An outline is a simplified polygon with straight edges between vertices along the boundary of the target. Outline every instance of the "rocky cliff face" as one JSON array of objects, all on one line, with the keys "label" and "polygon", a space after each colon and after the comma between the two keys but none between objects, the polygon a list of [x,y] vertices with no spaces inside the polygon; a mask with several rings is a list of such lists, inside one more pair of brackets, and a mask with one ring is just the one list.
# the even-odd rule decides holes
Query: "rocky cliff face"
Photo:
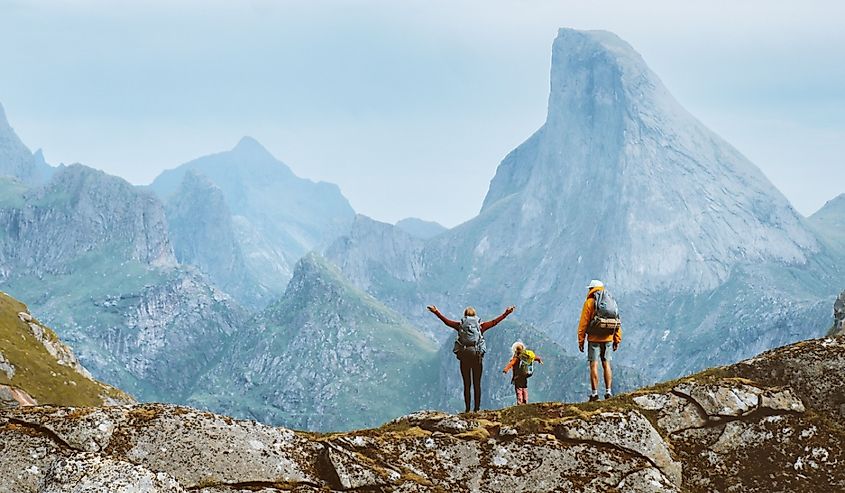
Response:
[{"label": "rocky cliff face", "polygon": [[1,281],[17,276],[39,276],[71,273],[74,263],[82,254],[116,253],[126,260],[136,261],[152,267],[175,266],[176,262],[169,242],[163,207],[151,194],[140,192],[123,180],[80,165],[75,165],[59,170],[45,186],[31,189],[25,192],[18,205],[0,209],[0,224],[4,232],[1,242],[0,267]]},{"label": "rocky cliff face", "polygon": [[73,351],[59,339],[53,331],[30,314],[26,306],[4,293],[0,293],[0,407],[13,407],[42,404],[86,406],[97,406],[134,403],[133,399],[117,389],[94,380],[90,373],[80,363]]},{"label": "rocky cliff face", "polygon": [[232,150],[200,158],[163,173],[151,184],[151,188],[165,200],[169,199],[178,189],[186,173],[192,170],[205,176],[221,190],[234,217],[235,236],[244,255],[248,269],[259,282],[270,290],[265,305],[281,294],[291,277],[292,269],[298,259],[311,250],[324,246],[345,232],[354,217],[354,212],[336,186],[322,182],[318,183],[297,177],[285,164],[275,158],[254,139],[245,136]]},{"label": "rocky cliff face", "polygon": [[845,368],[845,343],[841,337],[808,341],[769,352],[729,367],[719,368],[598,403],[577,404],[543,403],[459,416],[421,411],[395,420],[377,429],[318,435],[265,426],[181,407],[158,405],[94,409],[44,407],[0,411],[0,446],[5,458],[0,464],[0,492],[134,491],[142,486],[150,493],[195,491],[210,493],[257,491],[391,491],[414,492],[457,491],[511,492],[534,491],[729,492],[839,491],[845,488],[845,476],[840,466],[845,458],[845,431],[840,424],[845,413],[840,377]]},{"label": "rocky cliff face", "polygon": [[[553,45],[549,106],[546,123],[500,163],[479,216],[426,242],[423,247],[408,251],[404,262],[380,254],[393,251],[390,239],[379,248],[379,235],[340,240],[326,254],[359,286],[378,297],[395,292],[392,305],[410,313],[424,301],[459,311],[461,302],[492,311],[504,304],[517,303],[525,321],[547,330],[561,342],[571,341],[590,278],[603,279],[620,303],[628,344],[618,360],[647,369],[650,379],[668,378],[747,357],[757,352],[808,337],[807,327],[822,327],[842,272],[836,251],[818,241],[812,230],[754,165],[682,108],[632,47],[611,33],[562,29]],[[410,281],[401,266],[419,265]],[[362,250],[343,246],[347,243],[370,246]]]},{"label": "rocky cliff face", "polygon": [[267,289],[251,276],[246,264],[231,214],[222,191],[203,175],[191,170],[185,174],[179,189],[171,196],[166,205],[168,227],[175,255],[179,263],[195,266],[207,275],[210,280],[223,291],[237,295],[239,300],[249,307],[259,306],[267,295]]}]

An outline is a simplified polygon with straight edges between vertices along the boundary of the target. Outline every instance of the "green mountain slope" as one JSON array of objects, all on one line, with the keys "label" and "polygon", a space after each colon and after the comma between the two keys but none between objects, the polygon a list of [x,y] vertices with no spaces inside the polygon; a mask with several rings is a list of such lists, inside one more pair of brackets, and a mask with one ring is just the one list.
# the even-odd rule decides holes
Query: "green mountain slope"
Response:
[{"label": "green mountain slope", "polygon": [[60,340],[52,330],[31,316],[27,307],[5,293],[0,293],[0,406],[3,406],[3,394],[19,388],[38,403],[67,406],[96,406],[134,402],[129,396],[117,389],[94,380],[80,364],[72,351]]},{"label": "green mountain slope", "polygon": [[315,254],[309,254],[297,264],[294,276],[281,300],[271,305],[251,322],[246,332],[233,342],[225,359],[199,383],[200,390],[190,399],[193,404],[237,416],[312,430],[338,430],[373,425],[432,403],[432,384],[436,378],[436,346],[400,316],[375,299],[350,285],[333,266]]}]

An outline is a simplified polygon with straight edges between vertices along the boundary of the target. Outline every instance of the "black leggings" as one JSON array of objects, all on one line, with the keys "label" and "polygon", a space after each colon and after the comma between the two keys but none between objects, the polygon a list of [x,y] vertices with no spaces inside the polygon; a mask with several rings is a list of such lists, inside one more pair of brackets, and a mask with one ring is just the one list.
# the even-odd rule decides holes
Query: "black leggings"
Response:
[{"label": "black leggings", "polygon": [[483,369],[483,356],[469,355],[465,355],[460,361],[460,369],[463,382],[463,386],[465,406],[465,412],[470,412],[470,386],[474,386],[474,400],[475,402],[474,411],[478,411],[480,407],[481,391],[481,377]]}]

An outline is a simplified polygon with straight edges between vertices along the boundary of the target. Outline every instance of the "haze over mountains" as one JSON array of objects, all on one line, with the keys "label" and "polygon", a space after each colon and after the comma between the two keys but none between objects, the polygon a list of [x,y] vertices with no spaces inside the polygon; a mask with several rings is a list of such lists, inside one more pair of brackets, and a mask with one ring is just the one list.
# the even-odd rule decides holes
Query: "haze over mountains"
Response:
[{"label": "haze over mountains", "polygon": [[633,48],[610,32],[561,30],[553,44],[548,116],[544,125],[500,163],[478,217],[450,230],[415,219],[390,225],[357,215],[336,186],[302,179],[248,136],[231,150],[202,157],[161,174],[148,188],[78,165],[53,169],[24,146],[4,119],[0,117],[0,288],[25,302],[71,344],[94,376],[147,400],[187,402],[236,415],[310,429],[350,428],[377,424],[394,415],[422,407],[454,408],[459,397],[457,362],[447,348],[453,334],[423,309],[432,302],[454,318],[470,303],[489,319],[513,302],[519,307],[514,319],[488,333],[491,350],[486,362],[484,405],[503,405],[512,399],[506,377],[499,375],[512,340],[522,338],[548,361],[533,380],[537,399],[573,400],[585,396],[585,366],[575,346],[575,327],[588,280],[602,278],[620,301],[626,336],[617,357],[619,390],[729,362],[793,341],[821,335],[829,326],[830,304],[843,287],[845,246],[838,232],[845,219],[841,196],[809,219],[801,217],[755,166],[681,107]]}]

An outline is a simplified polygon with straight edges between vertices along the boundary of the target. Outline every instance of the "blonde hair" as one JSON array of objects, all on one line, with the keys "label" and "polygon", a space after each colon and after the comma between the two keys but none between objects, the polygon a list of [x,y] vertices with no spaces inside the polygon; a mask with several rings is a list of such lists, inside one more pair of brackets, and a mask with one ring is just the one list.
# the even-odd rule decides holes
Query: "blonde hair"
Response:
[{"label": "blonde hair", "polygon": [[477,316],[476,311],[473,307],[469,306],[465,309],[464,315],[470,317],[472,317]]},{"label": "blonde hair", "polygon": [[515,357],[520,353],[522,353],[525,349],[525,344],[521,341],[516,341],[512,346],[512,356]]}]

